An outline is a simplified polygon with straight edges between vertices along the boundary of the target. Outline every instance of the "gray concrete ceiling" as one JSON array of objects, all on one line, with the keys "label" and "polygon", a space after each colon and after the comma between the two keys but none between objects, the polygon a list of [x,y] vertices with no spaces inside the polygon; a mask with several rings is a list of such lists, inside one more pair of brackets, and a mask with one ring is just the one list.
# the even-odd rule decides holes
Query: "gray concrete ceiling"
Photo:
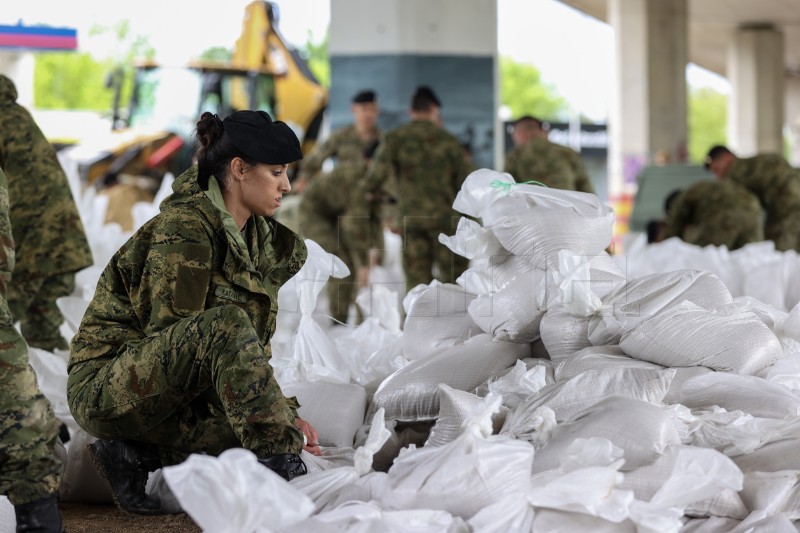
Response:
[{"label": "gray concrete ceiling", "polygon": [[[785,45],[785,63],[787,75],[800,76],[800,0],[688,0],[689,10],[689,61],[725,76],[728,51],[731,36],[738,27],[756,24],[771,24],[784,33]],[[560,0],[565,4],[603,21],[608,22],[607,9],[609,0]]]}]

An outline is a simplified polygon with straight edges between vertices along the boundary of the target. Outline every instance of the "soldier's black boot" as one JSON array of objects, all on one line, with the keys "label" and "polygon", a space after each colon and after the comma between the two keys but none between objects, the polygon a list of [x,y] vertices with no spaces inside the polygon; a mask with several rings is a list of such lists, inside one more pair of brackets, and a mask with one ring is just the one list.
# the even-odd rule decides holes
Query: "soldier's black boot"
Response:
[{"label": "soldier's black boot", "polygon": [[258,459],[260,463],[269,468],[288,481],[292,479],[306,474],[307,470],[305,465],[298,454],[277,454]]},{"label": "soldier's black boot", "polygon": [[149,446],[128,441],[112,441],[100,439],[87,446],[93,461],[99,472],[109,483],[115,503],[123,511],[134,514],[154,515],[163,513],[160,499],[146,494],[145,489],[149,472],[155,470],[161,466],[157,450]]},{"label": "soldier's black boot", "polygon": [[16,526],[16,532],[35,533],[63,533],[61,516],[58,507],[58,498],[56,494],[52,494],[46,497],[25,504],[15,506]]}]

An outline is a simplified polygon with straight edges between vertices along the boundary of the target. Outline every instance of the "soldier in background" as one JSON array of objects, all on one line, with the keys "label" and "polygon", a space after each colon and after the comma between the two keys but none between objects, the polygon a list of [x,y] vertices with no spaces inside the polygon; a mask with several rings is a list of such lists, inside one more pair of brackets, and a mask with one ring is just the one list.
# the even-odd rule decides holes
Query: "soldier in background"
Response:
[{"label": "soldier in background", "polygon": [[718,179],[730,181],[744,187],[757,197],[766,215],[764,226],[764,238],[774,242],[776,249],[784,251],[792,249],[800,251],[800,177],[795,169],[788,164],[779,154],[763,154],[748,158],[739,158],[726,147],[719,145],[711,148],[707,156],[705,165]]},{"label": "soldier in background", "polygon": [[323,163],[330,158],[335,158],[337,164],[353,163],[361,165],[364,151],[377,141],[381,140],[382,134],[376,125],[379,113],[379,107],[376,92],[369,90],[365,90],[356,94],[352,100],[351,110],[354,120],[353,124],[344,127],[336,131],[327,139],[316,147],[300,166],[298,177],[294,185],[295,192],[300,193],[304,192],[309,183],[322,169]]},{"label": "soldier in background", "polygon": [[453,283],[466,266],[466,261],[438,242],[439,233],[452,234],[459,217],[451,206],[470,168],[458,139],[441,127],[440,101],[431,88],[422,86],[416,89],[411,101],[410,122],[388,133],[380,146],[362,187],[366,194],[379,195],[381,187],[393,176],[396,180],[398,217],[397,226],[403,237],[403,266],[406,278],[406,291],[420,284],[428,284],[433,278],[433,268],[437,268],[437,280]]},{"label": "soldier in background", "polygon": [[512,175],[517,182],[537,181],[553,188],[595,193],[584,165],[578,153],[568,147],[550,142],[547,138],[547,132],[540,120],[529,115],[525,115],[516,120],[511,134],[515,147],[507,154],[504,171]]},{"label": "soldier in background", "polygon": [[677,237],[688,243],[700,246],[714,245],[725,246],[730,250],[735,250],[749,243],[763,240],[763,227],[761,207],[758,198],[742,187],[730,181],[703,181],[693,185],[677,197],[669,210],[664,234],[664,238]]},{"label": "soldier in background", "polygon": [[[374,249],[378,233],[383,231],[380,219],[363,196],[354,193],[367,170],[378,145],[377,140],[365,150],[361,161],[339,162],[331,172],[315,178],[303,194],[299,209],[301,232],[305,237],[314,240],[324,249],[340,258],[350,270],[350,275],[342,279],[328,279],[327,290],[331,315],[336,323],[347,324],[350,306],[355,302],[357,288],[366,284],[370,265],[370,250]],[[358,321],[364,318],[357,308]]]},{"label": "soldier in background", "polygon": [[61,475],[62,466],[53,453],[57,440],[59,424],[54,417],[50,404],[39,390],[34,372],[28,362],[28,350],[25,342],[15,328],[5,297],[14,264],[14,244],[8,216],[8,198],[6,177],[0,168],[0,346],[0,448],[0,494],[6,495],[14,506],[18,532],[60,533],[62,529],[57,493]]},{"label": "soldier in background", "polygon": [[75,283],[75,273],[93,263],[90,249],[67,178],[58,161],[56,153],[28,112],[16,102],[17,94],[15,86],[9,78],[0,75],[0,164],[7,174],[10,204],[9,216],[16,245],[16,264],[13,274],[14,283],[9,286],[7,297],[12,316],[21,323],[21,332],[29,345],[46,350],[68,349],[68,344],[58,330],[64,319],[56,304],[56,298],[72,294]]}]

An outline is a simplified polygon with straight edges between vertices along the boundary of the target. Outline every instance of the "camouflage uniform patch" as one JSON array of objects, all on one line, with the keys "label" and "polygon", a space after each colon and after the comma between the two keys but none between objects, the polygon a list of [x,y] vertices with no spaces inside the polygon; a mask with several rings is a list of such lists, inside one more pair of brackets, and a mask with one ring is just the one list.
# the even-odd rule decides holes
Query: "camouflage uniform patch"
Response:
[{"label": "camouflage uniform patch", "polygon": [[552,188],[595,193],[579,154],[567,147],[553,143],[545,139],[535,138],[524,145],[513,149],[508,153],[505,164],[504,171],[512,175],[518,183],[529,181],[538,181]]},{"label": "camouflage uniform patch", "polygon": [[15,318],[21,322],[24,335],[29,345],[49,350],[68,347],[57,329],[62,320],[54,299],[71,293],[71,283],[63,278],[93,264],[91,253],[67,179],[58,161],[56,153],[26,110],[16,103],[17,93],[12,81],[0,74],[0,165],[7,174],[10,203],[9,214],[16,246],[17,261],[14,270],[14,287],[8,293],[8,301]]},{"label": "camouflage uniform patch", "polygon": [[41,498],[56,491],[60,482],[62,464],[53,456],[53,448],[56,442],[59,424],[54,417],[49,403],[39,390],[34,373],[28,362],[28,353],[26,344],[15,328],[4,295],[14,262],[13,239],[8,217],[8,199],[5,174],[0,169],[0,494],[6,494],[14,505],[24,504]]}]

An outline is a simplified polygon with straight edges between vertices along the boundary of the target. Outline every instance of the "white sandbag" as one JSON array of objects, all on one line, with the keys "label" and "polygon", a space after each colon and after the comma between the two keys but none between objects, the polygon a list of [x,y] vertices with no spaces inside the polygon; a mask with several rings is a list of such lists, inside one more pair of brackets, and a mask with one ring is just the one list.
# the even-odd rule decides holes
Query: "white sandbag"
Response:
[{"label": "white sandbag", "polygon": [[[471,393],[454,389],[442,383],[439,387],[439,398],[440,408],[438,417],[424,446],[443,446],[459,437],[463,432],[463,426],[466,421],[475,416],[477,411],[482,407],[483,401],[481,397]],[[502,427],[509,409],[501,406],[497,413],[492,415],[493,434],[498,433]]]},{"label": "white sandbag", "polygon": [[790,519],[795,520],[800,518],[800,509],[793,504],[797,494],[800,481],[800,471],[793,470],[791,471],[763,472],[751,472],[744,475],[743,489],[740,493],[742,500],[748,509],[752,511],[759,510],[763,511],[768,515],[783,513]]},{"label": "white sandbag", "polygon": [[193,454],[181,464],[164,468],[163,475],[182,507],[204,531],[223,533],[256,531],[268,524],[269,530],[280,530],[303,520],[312,514],[315,507],[310,498],[295,488],[273,471],[259,463],[255,455],[248,450],[237,448],[224,451],[219,457]]},{"label": "white sandbag", "polygon": [[744,473],[757,472],[775,472],[785,470],[800,470],[800,449],[797,438],[791,438],[768,443],[749,454],[733,456],[732,459],[740,468]]},{"label": "white sandbag", "polygon": [[483,211],[497,199],[507,194],[509,189],[516,183],[513,177],[507,173],[501,173],[494,170],[484,168],[472,172],[465,179],[453,203],[453,210],[475,218],[481,218]]},{"label": "white sandbag", "polygon": [[555,367],[554,374],[556,381],[568,380],[588,370],[607,370],[631,368],[650,369],[661,370],[663,366],[632,358],[623,352],[617,344],[607,346],[590,346],[578,351],[571,356],[563,360]]},{"label": "white sandbag", "polygon": [[318,432],[320,445],[338,447],[353,446],[356,433],[363,423],[367,405],[367,395],[363,386],[356,384],[331,383],[322,381],[291,384],[285,388],[284,393],[288,396],[296,396],[299,403],[298,415],[310,423]]},{"label": "white sandbag", "polygon": [[619,344],[622,335],[635,327],[640,323],[661,311],[668,309],[687,300],[705,309],[711,310],[732,302],[732,296],[720,279],[709,272],[701,272],[689,270],[680,270],[661,274],[656,274],[629,281],[605,297],[601,309],[593,316],[589,326],[589,338],[593,346]]},{"label": "white sandbag", "polygon": [[664,310],[644,321],[623,335],[619,345],[628,355],[665,366],[704,366],[715,370],[747,374],[755,374],[773,363],[784,354],[780,342],[764,323],[751,313],[747,312],[736,315],[727,315],[710,311],[691,303],[687,302]]},{"label": "white sandbag", "polygon": [[780,385],[796,393],[800,393],[800,354],[793,354],[777,361],[772,365],[761,371],[758,375],[762,376],[768,381],[775,384]]},{"label": "white sandbag", "polygon": [[442,383],[459,390],[471,391],[491,377],[499,375],[515,364],[517,360],[530,356],[530,345],[495,341],[485,334],[479,334],[462,344],[450,347],[438,354],[411,363],[393,374],[383,381],[373,396],[372,404],[374,408],[384,407],[387,419],[406,421],[435,420],[439,410],[438,387]]},{"label": "white sandbag", "polygon": [[490,392],[500,395],[503,400],[503,405],[512,409],[517,407],[520,403],[547,385],[554,383],[552,364],[548,359],[527,358],[516,362],[515,366],[503,375],[496,378],[492,378],[474,390],[476,395],[484,397]]},{"label": "white sandbag", "polygon": [[338,507],[315,515],[303,521],[281,530],[281,533],[305,533],[309,532],[322,533],[346,532],[417,533],[470,533],[470,529],[462,519],[451,515],[445,511],[424,509],[402,510],[387,510],[372,502],[347,502]]},{"label": "white sandbag", "polygon": [[466,340],[482,332],[481,328],[474,323],[467,312],[468,305],[476,296],[468,293],[457,285],[439,283],[435,281],[428,286],[421,288],[416,296],[410,301],[403,330],[403,354],[405,358],[412,361],[441,351]]},{"label": "white sandbag", "polygon": [[323,508],[335,498],[340,490],[371,471],[374,454],[380,450],[390,435],[384,424],[384,411],[379,409],[371,421],[371,428],[366,443],[355,451],[353,466],[330,469],[304,475],[291,480],[291,484],[313,500],[318,510]]},{"label": "white sandbag", "polygon": [[513,187],[507,195],[499,197],[488,207],[482,211],[481,216],[484,226],[492,230],[505,249],[517,255],[533,254],[535,263],[545,269],[548,259],[564,249],[583,254],[599,254],[610,244],[614,217],[612,210],[592,194],[542,187],[534,185],[521,184]]},{"label": "white sandbag", "polygon": [[[483,508],[500,501],[517,498],[521,505],[530,483],[531,463],[533,459],[533,448],[527,443],[506,437],[490,435],[492,430],[491,415],[500,408],[500,398],[491,394],[484,401],[483,411],[466,423],[465,432],[455,440],[445,446],[418,449],[400,456],[388,472],[389,488],[377,498],[387,509],[436,509],[443,510],[467,520]],[[481,490],[470,490],[478,486]]]},{"label": "white sandbag", "polygon": [[738,525],[734,528],[729,530],[727,533],[797,533],[796,527],[786,516],[779,514],[771,516],[767,516],[763,511],[753,511]]},{"label": "white sandbag", "polygon": [[471,260],[485,258],[489,258],[498,254],[502,249],[501,244],[490,230],[484,228],[476,221],[462,217],[458,223],[455,235],[450,237],[440,234],[438,239],[440,243],[446,246],[454,253]]},{"label": "white sandbag", "polygon": [[628,471],[653,463],[670,447],[680,444],[680,437],[668,414],[660,408],[643,401],[626,398],[612,397],[599,402],[556,427],[546,446],[539,450],[534,460],[533,471],[540,472],[558,467],[561,463],[560,455],[574,439],[597,437],[606,439],[624,451],[625,463],[621,470]]},{"label": "white sandbag", "polygon": [[663,400],[666,405],[681,404],[681,392],[683,385],[687,380],[700,376],[713,373],[713,370],[700,366],[692,367],[670,367],[676,372],[669,389]]},{"label": "white sandbag", "polygon": [[676,446],[668,451],[655,462],[626,473],[620,488],[633,491],[637,499],[662,505],[682,507],[689,516],[723,516],[741,520],[747,516],[748,511],[735,491],[741,490],[744,475],[729,458],[717,451],[689,446]]},{"label": "white sandbag", "polygon": [[67,458],[66,467],[60,483],[59,490],[61,501],[97,504],[113,503],[112,493],[109,484],[98,472],[90,456],[87,446],[97,440],[82,429],[71,432],[71,438],[67,445]]},{"label": "white sandbag", "polygon": [[534,518],[532,531],[539,533],[560,533],[577,532],[608,533],[636,533],[637,529],[635,524],[629,520],[617,523],[594,516],[575,512],[569,512],[550,509],[537,509]]},{"label": "white sandbag", "polygon": [[719,406],[729,411],[739,410],[757,417],[779,419],[800,416],[800,397],[784,387],[754,376],[747,376],[722,372],[702,374],[686,380],[680,390],[678,402],[692,409],[708,409],[714,406]]},{"label": "white sandbag", "polygon": [[3,495],[4,496],[0,496],[0,533],[16,533],[16,520],[14,507],[10,502],[7,497]]},{"label": "white sandbag", "polygon": [[696,412],[696,417],[688,424],[691,438],[690,443],[696,446],[715,449],[731,457],[750,453],[768,443],[789,438],[800,438],[800,420],[794,417],[784,420],[765,418],[758,418],[738,410],[729,412],[722,408],[716,406],[713,410]]},{"label": "white sandbag", "polygon": [[680,533],[729,533],[739,525],[742,521],[734,519],[713,516],[708,518],[698,518],[688,519],[680,530]]},{"label": "white sandbag", "polygon": [[71,296],[64,296],[56,299],[56,305],[67,323],[74,332],[78,331],[81,322],[90,302],[81,297]]},{"label": "white sandbag", "polygon": [[521,403],[515,411],[514,416],[526,418],[541,406],[547,406],[555,412],[557,422],[563,421],[607,398],[614,397],[629,398],[643,401],[653,404],[660,404],[670,385],[675,372],[670,369],[660,369],[621,368],[612,370],[588,370],[570,379],[558,382],[543,388]]},{"label": "white sandbag", "polygon": [[49,400],[56,418],[67,425],[72,433],[80,429],[70,411],[67,400],[67,364],[64,359],[53,353],[45,350],[29,347],[29,362],[34,370],[39,388],[42,393]]},{"label": "white sandbag", "polygon": [[592,345],[587,337],[590,318],[586,317],[573,315],[569,310],[562,306],[548,309],[540,322],[539,329],[542,341],[552,361],[556,364],[570,357],[577,352]]},{"label": "white sandbag", "polygon": [[492,294],[480,295],[469,303],[468,312],[473,321],[486,333],[491,335],[497,340],[525,343],[529,343],[539,338],[539,326],[545,312],[544,299],[546,290],[544,277],[537,278],[538,269],[528,273],[524,273],[512,279],[496,292]]},{"label": "white sandbag", "polygon": [[793,337],[792,324],[797,314],[793,315],[790,321],[790,314],[758,300],[748,296],[737,298],[731,303],[718,309],[731,315],[745,311],[749,311],[755,314],[778,338],[783,346],[786,355],[800,352],[800,338]]},{"label": "white sandbag", "polygon": [[177,498],[171,490],[163,475],[163,469],[157,469],[156,471],[149,473],[148,479],[145,488],[145,493],[158,499],[161,504],[161,512],[164,514],[177,514],[183,511]]},{"label": "white sandbag", "polygon": [[403,357],[403,346],[402,331],[395,332],[384,328],[376,317],[370,317],[354,328],[350,329],[346,334],[336,337],[332,340],[338,351],[348,363],[352,379],[362,385],[366,385],[378,379],[382,380],[395,371],[408,364],[408,360]]}]

